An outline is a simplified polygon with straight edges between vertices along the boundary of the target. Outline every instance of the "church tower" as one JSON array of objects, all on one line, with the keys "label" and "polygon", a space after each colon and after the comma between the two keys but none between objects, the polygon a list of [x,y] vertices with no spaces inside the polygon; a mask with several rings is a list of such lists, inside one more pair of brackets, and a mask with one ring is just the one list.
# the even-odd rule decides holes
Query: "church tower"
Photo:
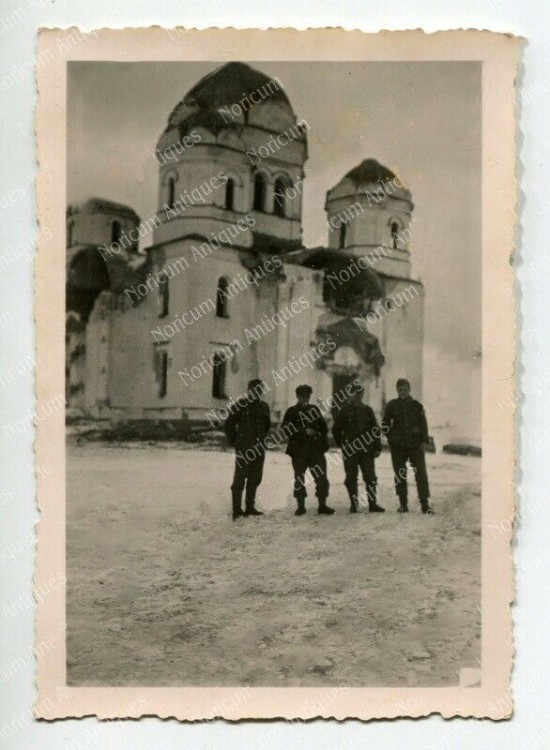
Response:
[{"label": "church tower", "polygon": [[111,399],[111,354],[113,329],[111,315],[114,292],[135,279],[129,261],[137,258],[139,217],[129,206],[98,198],[91,198],[81,205],[68,207],[66,217],[67,236],[66,267],[66,404],[94,416],[104,416],[110,413]]},{"label": "church tower", "polygon": [[67,259],[69,263],[85,248],[95,247],[111,248],[111,252],[103,250],[102,257],[109,257],[113,255],[120,255],[122,249],[132,253],[137,253],[139,236],[137,230],[140,220],[139,216],[128,206],[103,199],[91,198],[81,205],[68,206],[66,214],[67,242]]},{"label": "church tower", "polygon": [[[233,62],[221,66],[198,82],[173,109],[155,150],[159,168],[158,201],[153,230],[154,244],[146,250],[152,278],[163,278],[162,286],[146,298],[151,317],[149,335],[156,381],[143,386],[143,402],[151,392],[150,406],[163,416],[180,416],[199,421],[214,409],[224,407],[229,399],[242,395],[250,378],[268,378],[272,370],[310,346],[311,321],[304,315],[294,327],[277,327],[257,337],[249,332],[266,320],[266,332],[274,315],[304,298],[309,314],[317,275],[312,269],[287,264],[286,257],[302,246],[302,205],[304,166],[307,156],[307,122],[298,120],[279,80],[241,63]],[[262,269],[261,283],[251,283],[250,278]],[[149,299],[162,297],[155,309]],[[275,400],[274,389],[265,396]],[[265,263],[271,266],[264,274]]]},{"label": "church tower", "polygon": [[327,192],[326,208],[330,232],[328,245],[332,249],[341,249],[359,256],[366,256],[374,269],[380,272],[403,278],[410,277],[410,258],[409,245],[413,205],[410,193],[393,172],[373,159],[367,159],[348,172],[337,185]]}]

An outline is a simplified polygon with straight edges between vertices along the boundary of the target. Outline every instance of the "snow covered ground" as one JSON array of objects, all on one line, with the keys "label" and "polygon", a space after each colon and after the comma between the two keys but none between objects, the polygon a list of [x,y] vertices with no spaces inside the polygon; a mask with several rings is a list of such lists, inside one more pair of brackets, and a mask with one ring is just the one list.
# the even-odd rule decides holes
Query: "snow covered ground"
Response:
[{"label": "snow covered ground", "polygon": [[268,453],[258,504],[267,515],[231,522],[229,489],[234,458],[230,452],[190,450],[180,445],[90,445],[67,448],[67,572],[68,682],[73,685],[427,686],[455,686],[462,667],[476,667],[480,651],[480,459],[439,454],[427,456],[435,517],[421,516],[415,491],[410,491],[410,514],[397,514],[388,453],[376,462],[380,485],[379,501],[387,513],[349,515],[341,462],[330,467],[332,517],[317,516],[311,489],[307,515],[295,519],[289,458],[281,453]]}]

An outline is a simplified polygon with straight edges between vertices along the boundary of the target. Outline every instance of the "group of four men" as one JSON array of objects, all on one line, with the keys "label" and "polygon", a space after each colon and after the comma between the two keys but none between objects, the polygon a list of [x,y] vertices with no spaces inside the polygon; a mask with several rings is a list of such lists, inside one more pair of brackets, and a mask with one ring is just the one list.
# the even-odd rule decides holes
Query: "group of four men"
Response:
[{"label": "group of four men", "polygon": [[[364,390],[360,383],[355,383],[355,391],[335,414],[332,432],[336,443],[341,448],[345,474],[345,484],[350,500],[350,512],[356,513],[359,507],[358,476],[360,468],[366,487],[366,498],[370,512],[385,512],[377,502],[377,479],[374,462],[381,452],[381,434],[386,435],[391,451],[395,490],[399,500],[398,512],[408,512],[407,481],[407,461],[414,471],[422,513],[433,515],[429,500],[430,495],[424,453],[428,445],[428,426],[423,406],[410,396],[410,383],[402,377],[397,382],[398,397],[387,403],[380,427],[371,407],[362,402]],[[231,487],[233,518],[264,515],[255,506],[256,491],[261,482],[271,423],[269,405],[261,399],[265,389],[263,381],[256,379],[249,382],[246,398],[242,399],[226,420],[225,431],[229,444],[235,448],[235,471]],[[325,453],[329,450],[327,425],[318,406],[309,403],[312,393],[310,385],[300,385],[296,390],[297,403],[287,409],[281,424],[273,437],[279,442],[287,442],[286,453],[291,457],[294,474],[294,496],[297,502],[296,516],[306,514],[306,471],[310,472],[315,483],[319,514],[331,515],[336,511],[327,505],[329,486]],[[245,510],[241,509],[243,490],[245,494]]]}]

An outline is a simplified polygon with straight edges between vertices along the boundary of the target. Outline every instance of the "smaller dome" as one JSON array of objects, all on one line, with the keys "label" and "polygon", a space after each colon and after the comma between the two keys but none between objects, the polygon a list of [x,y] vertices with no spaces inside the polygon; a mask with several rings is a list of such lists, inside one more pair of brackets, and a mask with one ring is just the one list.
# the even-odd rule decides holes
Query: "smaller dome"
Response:
[{"label": "smaller dome", "polygon": [[94,214],[99,213],[115,214],[122,216],[131,220],[137,224],[140,220],[139,216],[129,206],[100,198],[95,197],[88,199],[81,207],[70,207],[74,209],[80,210],[84,213]]},{"label": "smaller dome", "polygon": [[346,174],[343,179],[349,179],[357,186],[363,183],[382,182],[386,182],[395,179],[395,173],[374,159],[364,159],[361,163]]},{"label": "smaller dome", "polygon": [[412,210],[412,198],[411,194],[394,172],[374,159],[368,158],[346,173],[344,177],[333,187],[327,193],[327,202],[353,196],[366,190],[361,186],[376,185],[378,190],[384,190],[384,186],[392,183],[391,188],[387,188],[388,197],[392,196],[409,202]]}]

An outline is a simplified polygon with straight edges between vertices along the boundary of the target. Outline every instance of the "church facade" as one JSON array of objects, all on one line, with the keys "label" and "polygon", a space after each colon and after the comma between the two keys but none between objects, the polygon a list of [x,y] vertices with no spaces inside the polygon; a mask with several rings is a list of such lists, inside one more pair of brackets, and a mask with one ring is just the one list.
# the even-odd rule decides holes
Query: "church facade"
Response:
[{"label": "church facade", "polygon": [[[411,277],[410,240],[413,205],[410,193],[390,170],[367,158],[326,193],[327,245],[310,249],[302,245],[302,209],[309,126],[298,120],[279,82],[241,63],[228,63],[201,80],[174,109],[156,147],[159,169],[157,213],[144,221],[130,207],[97,198],[67,209],[67,257],[66,398],[69,406],[87,415],[119,421],[144,419],[218,423],[232,401],[244,393],[249,379],[262,377],[267,388],[265,396],[277,421],[294,398],[294,388],[303,382],[312,385],[315,399],[332,406],[355,377],[365,385],[366,399],[378,414],[393,393],[397,377],[408,377],[416,397],[422,398],[423,285]],[[140,253],[137,241],[152,232],[153,244]]]}]

